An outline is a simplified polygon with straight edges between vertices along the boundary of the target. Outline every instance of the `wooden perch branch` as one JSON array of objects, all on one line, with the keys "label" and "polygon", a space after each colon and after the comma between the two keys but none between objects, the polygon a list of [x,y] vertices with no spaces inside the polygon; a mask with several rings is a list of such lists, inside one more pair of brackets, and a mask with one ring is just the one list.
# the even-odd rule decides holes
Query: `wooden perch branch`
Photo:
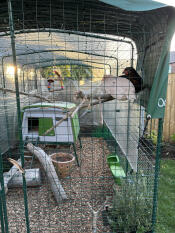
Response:
[{"label": "wooden perch branch", "polygon": [[99,208],[97,211],[93,210],[93,209],[89,202],[87,202],[87,203],[89,207],[92,212],[93,219],[92,228],[92,233],[97,233],[97,221],[99,213],[104,207],[109,199],[109,197],[107,197],[105,201]]},{"label": "wooden perch branch", "polygon": [[82,99],[86,98],[87,99],[97,99],[98,101],[99,97],[101,99],[108,99],[112,97],[110,94],[98,94],[88,95],[90,94],[86,95],[81,91],[78,92],[76,92],[75,97],[77,99],[81,98]]},{"label": "wooden perch branch", "polygon": [[83,101],[76,107],[71,108],[69,112],[60,120],[52,127],[45,132],[43,136],[46,136],[48,134],[54,129],[58,126],[65,120],[69,117],[72,117],[72,119],[77,112],[82,106],[86,100],[87,99],[83,99]]},{"label": "wooden perch branch", "polygon": [[48,92],[52,92],[61,91],[64,89],[60,88],[58,89],[51,90]]},{"label": "wooden perch branch", "polygon": [[72,119],[78,111],[82,106],[86,100],[85,97],[82,101],[76,108],[72,113],[71,115]]},{"label": "wooden perch branch", "polygon": [[86,99],[82,99],[84,100],[76,107],[71,108],[69,112],[60,120],[52,127],[45,132],[43,136],[46,136],[48,134],[54,129],[58,126],[65,120],[69,117],[72,117],[72,115],[74,116],[77,111],[83,108],[87,108],[87,107],[103,103],[114,99],[114,98],[110,96],[110,98],[108,99],[104,99],[92,102],[91,104],[91,102],[88,104],[84,104],[84,103]]},{"label": "wooden perch branch", "polygon": [[[45,97],[37,94],[32,94],[20,91],[19,90],[19,94],[22,95],[23,95],[31,97],[38,98],[45,101],[49,102],[53,102],[52,101]],[[16,91],[11,89],[5,88],[0,87],[0,90],[5,92],[14,93],[15,95]]]}]

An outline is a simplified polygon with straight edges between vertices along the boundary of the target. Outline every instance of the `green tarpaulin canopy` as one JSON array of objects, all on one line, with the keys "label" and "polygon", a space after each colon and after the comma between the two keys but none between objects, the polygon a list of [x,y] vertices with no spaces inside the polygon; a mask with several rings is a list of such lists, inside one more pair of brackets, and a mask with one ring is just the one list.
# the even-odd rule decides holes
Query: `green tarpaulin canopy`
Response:
[{"label": "green tarpaulin canopy", "polygon": [[[140,53],[138,56],[138,62],[137,67],[140,68],[144,66],[146,73],[144,82],[149,85],[150,90],[150,94],[148,99],[146,105],[145,105],[147,113],[153,118],[163,118],[165,109],[166,101],[167,83],[168,79],[169,61],[169,53],[170,45],[173,34],[175,30],[175,12],[173,15],[171,11],[168,11],[167,5],[162,3],[158,1],[148,0],[100,0],[103,2],[114,6],[122,9],[126,11],[152,11],[152,16],[150,16],[150,21],[153,15],[158,13],[153,11],[158,8],[167,7],[167,19],[163,23],[162,21],[162,26],[159,30],[157,22],[161,20],[166,17],[162,15],[162,18],[157,18],[157,21],[154,20],[153,22],[155,25],[155,35],[154,42],[150,43],[149,33],[153,34],[153,29],[147,28],[145,32],[145,48],[143,48],[143,42],[139,37],[135,38],[136,45],[138,50],[144,49],[144,55]],[[151,71],[152,67],[154,63],[154,57],[158,56],[159,58],[157,67],[155,71]],[[151,73],[154,75],[152,80],[150,79]],[[166,26],[165,23],[166,22],[169,28],[165,29]],[[162,28],[166,33],[164,36],[162,30]],[[153,55],[151,59],[149,53]],[[152,65],[150,62],[152,58]],[[162,32],[162,37],[160,36]],[[149,62],[147,62],[149,58]],[[154,53],[157,52],[157,54]]]},{"label": "green tarpaulin canopy", "polygon": [[167,6],[164,4],[158,1],[150,0],[101,0],[101,1],[111,5],[116,6],[128,11],[144,11],[151,10]]}]

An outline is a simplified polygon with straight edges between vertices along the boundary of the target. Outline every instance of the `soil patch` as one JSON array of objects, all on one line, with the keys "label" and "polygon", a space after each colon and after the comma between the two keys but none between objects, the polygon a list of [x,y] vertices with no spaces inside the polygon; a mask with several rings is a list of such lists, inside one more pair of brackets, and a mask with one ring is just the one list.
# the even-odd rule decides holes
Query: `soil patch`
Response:
[{"label": "soil patch", "polygon": [[163,143],[162,148],[161,154],[161,158],[166,158],[175,159],[175,144],[169,143]]}]

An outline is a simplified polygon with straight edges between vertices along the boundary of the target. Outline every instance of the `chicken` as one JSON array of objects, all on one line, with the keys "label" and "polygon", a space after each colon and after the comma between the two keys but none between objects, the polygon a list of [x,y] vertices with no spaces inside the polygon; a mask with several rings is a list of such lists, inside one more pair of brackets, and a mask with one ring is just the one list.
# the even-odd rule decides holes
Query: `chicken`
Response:
[{"label": "chicken", "polygon": [[119,100],[132,100],[132,101],[136,99],[135,90],[135,88],[131,81],[130,81],[126,78],[121,77],[117,77],[110,75],[105,75],[102,81],[101,87],[103,88],[103,92],[107,94],[111,94],[111,96]]},{"label": "chicken", "polygon": [[124,75],[118,76],[121,78],[125,78],[132,82],[133,86],[134,84],[135,89],[135,93],[137,93],[141,91],[142,89],[143,91],[143,80],[133,67],[126,67],[123,72]]}]

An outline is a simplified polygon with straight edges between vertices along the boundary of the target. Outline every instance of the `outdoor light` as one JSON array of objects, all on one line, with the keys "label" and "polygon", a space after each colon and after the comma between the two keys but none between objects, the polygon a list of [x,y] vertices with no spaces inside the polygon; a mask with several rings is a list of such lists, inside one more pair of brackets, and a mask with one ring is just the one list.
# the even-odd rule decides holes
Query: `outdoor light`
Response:
[{"label": "outdoor light", "polygon": [[8,75],[14,75],[15,71],[15,67],[13,66],[8,66],[6,72]]},{"label": "outdoor light", "polygon": [[[7,75],[14,76],[15,72],[15,67],[11,65],[12,66],[7,66],[6,73]],[[21,69],[19,68],[17,68],[18,75],[20,75]]]}]

